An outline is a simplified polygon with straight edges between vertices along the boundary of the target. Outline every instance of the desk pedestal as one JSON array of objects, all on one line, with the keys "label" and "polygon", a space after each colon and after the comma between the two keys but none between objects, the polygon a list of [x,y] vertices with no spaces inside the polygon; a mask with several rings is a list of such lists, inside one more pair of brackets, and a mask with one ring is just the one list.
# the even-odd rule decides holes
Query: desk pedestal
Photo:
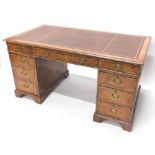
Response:
[{"label": "desk pedestal", "polygon": [[23,55],[12,53],[11,52],[10,57],[16,87],[15,94],[18,97],[23,97],[24,95],[28,95],[32,97],[37,103],[42,103],[53,89],[65,78],[69,75],[69,72],[67,68],[67,64],[64,62],[57,61],[38,58],[30,57],[26,55]]}]

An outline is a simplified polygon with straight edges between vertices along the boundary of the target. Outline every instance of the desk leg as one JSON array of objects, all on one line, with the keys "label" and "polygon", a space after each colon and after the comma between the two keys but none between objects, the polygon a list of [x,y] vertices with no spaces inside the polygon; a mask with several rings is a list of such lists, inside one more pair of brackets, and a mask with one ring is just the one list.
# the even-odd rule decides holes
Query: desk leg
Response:
[{"label": "desk leg", "polygon": [[93,121],[96,122],[100,123],[106,120],[108,120],[104,118],[99,116],[95,113],[93,117]]}]

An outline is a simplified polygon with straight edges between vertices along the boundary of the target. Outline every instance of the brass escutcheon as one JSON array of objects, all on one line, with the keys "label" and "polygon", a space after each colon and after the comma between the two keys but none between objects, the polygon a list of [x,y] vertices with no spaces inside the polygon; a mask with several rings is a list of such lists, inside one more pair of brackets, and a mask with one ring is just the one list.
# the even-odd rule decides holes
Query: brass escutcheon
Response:
[{"label": "brass escutcheon", "polygon": [[27,74],[27,72],[23,70],[21,72],[22,75],[26,76]]},{"label": "brass escutcheon", "polygon": [[113,83],[118,84],[122,83],[121,82],[121,80],[119,80],[118,75],[117,77],[113,79]]},{"label": "brass escutcheon", "polygon": [[80,60],[79,60],[81,64],[83,64],[87,61],[86,60],[84,57],[80,57]]},{"label": "brass escutcheon", "polygon": [[22,85],[26,88],[29,88],[29,85],[25,83]]},{"label": "brass escutcheon", "polygon": [[15,52],[20,52],[21,53],[23,51],[24,47],[20,45],[18,47],[17,45]]},{"label": "brass escutcheon", "polygon": [[115,99],[119,99],[120,96],[118,94],[114,93],[112,93],[112,97]]},{"label": "brass escutcheon", "polygon": [[122,67],[122,65],[118,63],[114,64],[115,71],[116,70],[120,70]]},{"label": "brass escutcheon", "polygon": [[43,54],[46,58],[47,57],[49,56],[49,53],[47,49],[44,49]]},{"label": "brass escutcheon", "polygon": [[22,63],[25,63],[27,61],[22,57],[21,56],[19,61]]},{"label": "brass escutcheon", "polygon": [[112,113],[116,113],[117,111],[113,105],[112,109],[111,107],[110,110]]}]

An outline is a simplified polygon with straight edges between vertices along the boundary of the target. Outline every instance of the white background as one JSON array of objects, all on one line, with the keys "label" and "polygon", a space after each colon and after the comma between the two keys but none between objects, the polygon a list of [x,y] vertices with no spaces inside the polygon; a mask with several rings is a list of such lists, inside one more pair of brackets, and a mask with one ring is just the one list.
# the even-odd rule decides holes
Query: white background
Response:
[{"label": "white background", "polygon": [[[27,155],[31,154],[46,155],[60,155],[64,154],[68,155],[93,154],[91,155],[102,154],[124,154],[128,155],[135,154],[155,154],[154,144],[155,134],[155,93],[154,89],[155,85],[155,23],[154,19],[155,11],[153,0],[81,0],[0,0],[0,59],[1,63],[0,72],[0,155]],[[49,95],[45,102],[41,105],[36,104],[31,98],[27,97],[20,99],[15,97],[13,92],[15,88],[5,42],[1,41],[7,37],[35,27],[42,24],[47,24],[88,29],[135,34],[148,35],[152,36],[152,41],[145,64],[140,82],[142,86],[136,110],[132,133],[123,131],[117,123],[112,122],[96,123],[92,121],[93,115],[95,108],[96,82],[97,70],[89,68],[69,65],[69,69],[71,74],[67,79],[63,81],[57,89]]]}]

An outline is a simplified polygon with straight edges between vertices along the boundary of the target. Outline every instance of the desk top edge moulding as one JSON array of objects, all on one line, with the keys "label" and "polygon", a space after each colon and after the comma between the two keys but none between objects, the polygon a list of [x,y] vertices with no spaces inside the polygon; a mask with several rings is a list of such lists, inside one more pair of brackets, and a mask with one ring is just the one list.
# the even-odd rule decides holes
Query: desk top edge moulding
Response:
[{"label": "desk top edge moulding", "polygon": [[69,74],[67,63],[90,67],[98,69],[97,82],[96,105],[96,109],[93,118],[94,121],[99,123],[103,121],[112,119],[120,124],[124,130],[131,132],[134,113],[137,101],[141,86],[139,85],[139,81],[144,63],[151,39],[149,36],[144,36],[128,35],[122,34],[80,29],[60,27],[56,26],[43,25],[23,33],[5,39],[6,42],[15,83],[15,93],[16,97],[22,97],[26,95],[30,96],[38,103],[42,103],[46,98],[60,82],[70,75]]}]

